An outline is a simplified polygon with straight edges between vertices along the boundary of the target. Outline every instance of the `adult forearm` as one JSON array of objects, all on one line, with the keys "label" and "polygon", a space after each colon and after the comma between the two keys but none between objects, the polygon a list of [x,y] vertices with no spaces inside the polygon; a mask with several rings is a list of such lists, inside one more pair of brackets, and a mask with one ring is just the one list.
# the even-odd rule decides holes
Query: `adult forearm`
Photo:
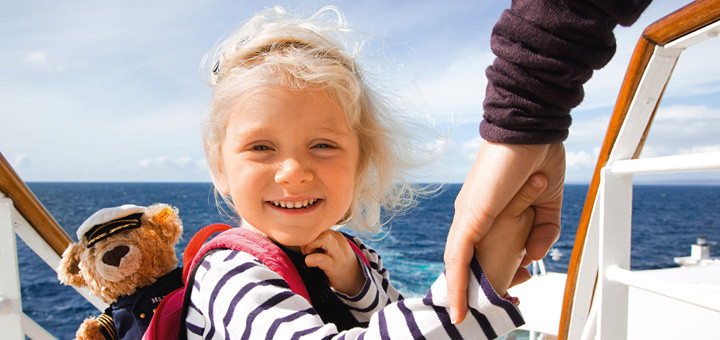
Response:
[{"label": "adult forearm", "polygon": [[494,142],[517,144],[545,144],[562,142],[566,139],[571,121],[570,110],[581,103],[584,96],[583,85],[591,76],[593,71],[606,65],[615,53],[615,38],[612,31],[618,24],[627,25],[632,24],[649,4],[651,0],[594,0],[590,1],[546,0],[514,0],[509,10],[505,10],[492,31],[491,46],[496,56],[494,63],[487,70],[488,83],[484,105],[484,119],[479,129],[484,139]]}]

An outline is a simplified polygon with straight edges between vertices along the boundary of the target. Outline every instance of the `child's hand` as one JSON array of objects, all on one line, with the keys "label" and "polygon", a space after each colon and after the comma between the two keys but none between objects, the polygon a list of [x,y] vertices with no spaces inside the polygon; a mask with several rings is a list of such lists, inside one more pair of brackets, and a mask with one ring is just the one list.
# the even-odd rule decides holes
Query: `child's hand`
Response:
[{"label": "child's hand", "polygon": [[[534,218],[534,210],[530,205],[544,190],[547,182],[544,176],[535,174],[518,192],[495,220],[491,229],[475,247],[475,255],[488,280],[498,295],[503,296],[513,281],[518,281],[519,277],[514,279],[525,253],[525,246]],[[525,272],[520,272],[526,279],[530,276],[526,269]]]},{"label": "child's hand", "polygon": [[349,296],[354,296],[358,294],[362,288],[365,282],[365,277],[355,254],[342,233],[332,230],[328,230],[320,234],[317,238],[301,248],[302,253],[307,255],[305,260],[307,267],[317,267],[324,271],[330,282],[331,287],[337,291]]}]

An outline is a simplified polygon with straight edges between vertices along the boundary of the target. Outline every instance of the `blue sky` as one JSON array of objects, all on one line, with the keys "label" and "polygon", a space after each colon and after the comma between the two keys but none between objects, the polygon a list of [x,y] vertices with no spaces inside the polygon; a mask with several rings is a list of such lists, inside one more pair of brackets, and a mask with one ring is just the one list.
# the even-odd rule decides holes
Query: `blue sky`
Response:
[{"label": "blue sky", "polygon": [[[198,69],[202,57],[220,38],[262,9],[279,5],[308,15],[326,5],[336,5],[356,29],[369,33],[366,55],[401,93],[411,93],[410,101],[430,116],[448,139],[426,142],[440,154],[425,180],[440,182],[462,182],[481,142],[477,131],[486,81],[483,71],[493,60],[488,41],[493,24],[511,1],[314,1],[292,2],[247,1],[112,1],[29,1],[0,3],[0,103],[0,150],[26,181],[209,181],[199,133],[200,120],[209,100],[210,89],[202,82]],[[653,129],[643,156],[671,155],[691,151],[719,151],[720,103],[717,98],[720,91],[720,41],[713,40],[701,44],[684,53],[667,90]],[[568,183],[588,183],[628,60],[643,27],[689,1],[656,0],[633,27],[615,29],[619,47],[615,58],[586,85],[586,100],[572,112],[574,121],[566,146],[568,153]],[[720,180],[717,175],[700,173],[693,177]]]}]

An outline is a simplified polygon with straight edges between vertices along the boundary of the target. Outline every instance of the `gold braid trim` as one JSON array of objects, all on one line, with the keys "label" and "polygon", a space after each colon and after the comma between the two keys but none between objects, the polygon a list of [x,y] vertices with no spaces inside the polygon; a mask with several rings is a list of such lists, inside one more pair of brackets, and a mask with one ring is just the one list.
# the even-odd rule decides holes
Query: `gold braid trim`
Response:
[{"label": "gold braid trim", "polygon": [[105,335],[109,335],[111,338],[106,340],[118,340],[115,327],[113,318],[110,315],[103,313],[95,319],[105,331],[103,334]]}]

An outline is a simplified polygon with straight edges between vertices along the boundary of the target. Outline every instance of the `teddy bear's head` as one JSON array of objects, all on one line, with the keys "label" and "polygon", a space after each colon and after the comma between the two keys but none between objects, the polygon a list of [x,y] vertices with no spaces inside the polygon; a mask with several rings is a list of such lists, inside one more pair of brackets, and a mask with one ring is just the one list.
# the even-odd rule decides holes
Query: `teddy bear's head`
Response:
[{"label": "teddy bear's head", "polygon": [[182,224],[178,216],[176,208],[163,204],[155,204],[149,207],[130,205],[102,209],[91,216],[77,230],[78,242],[70,245],[63,254],[58,269],[58,277],[63,284],[79,287],[87,286],[92,294],[99,296],[106,302],[113,302],[120,296],[132,294],[136,289],[153,283],[160,277],[173,270],[178,262],[174,249],[182,233]]}]

